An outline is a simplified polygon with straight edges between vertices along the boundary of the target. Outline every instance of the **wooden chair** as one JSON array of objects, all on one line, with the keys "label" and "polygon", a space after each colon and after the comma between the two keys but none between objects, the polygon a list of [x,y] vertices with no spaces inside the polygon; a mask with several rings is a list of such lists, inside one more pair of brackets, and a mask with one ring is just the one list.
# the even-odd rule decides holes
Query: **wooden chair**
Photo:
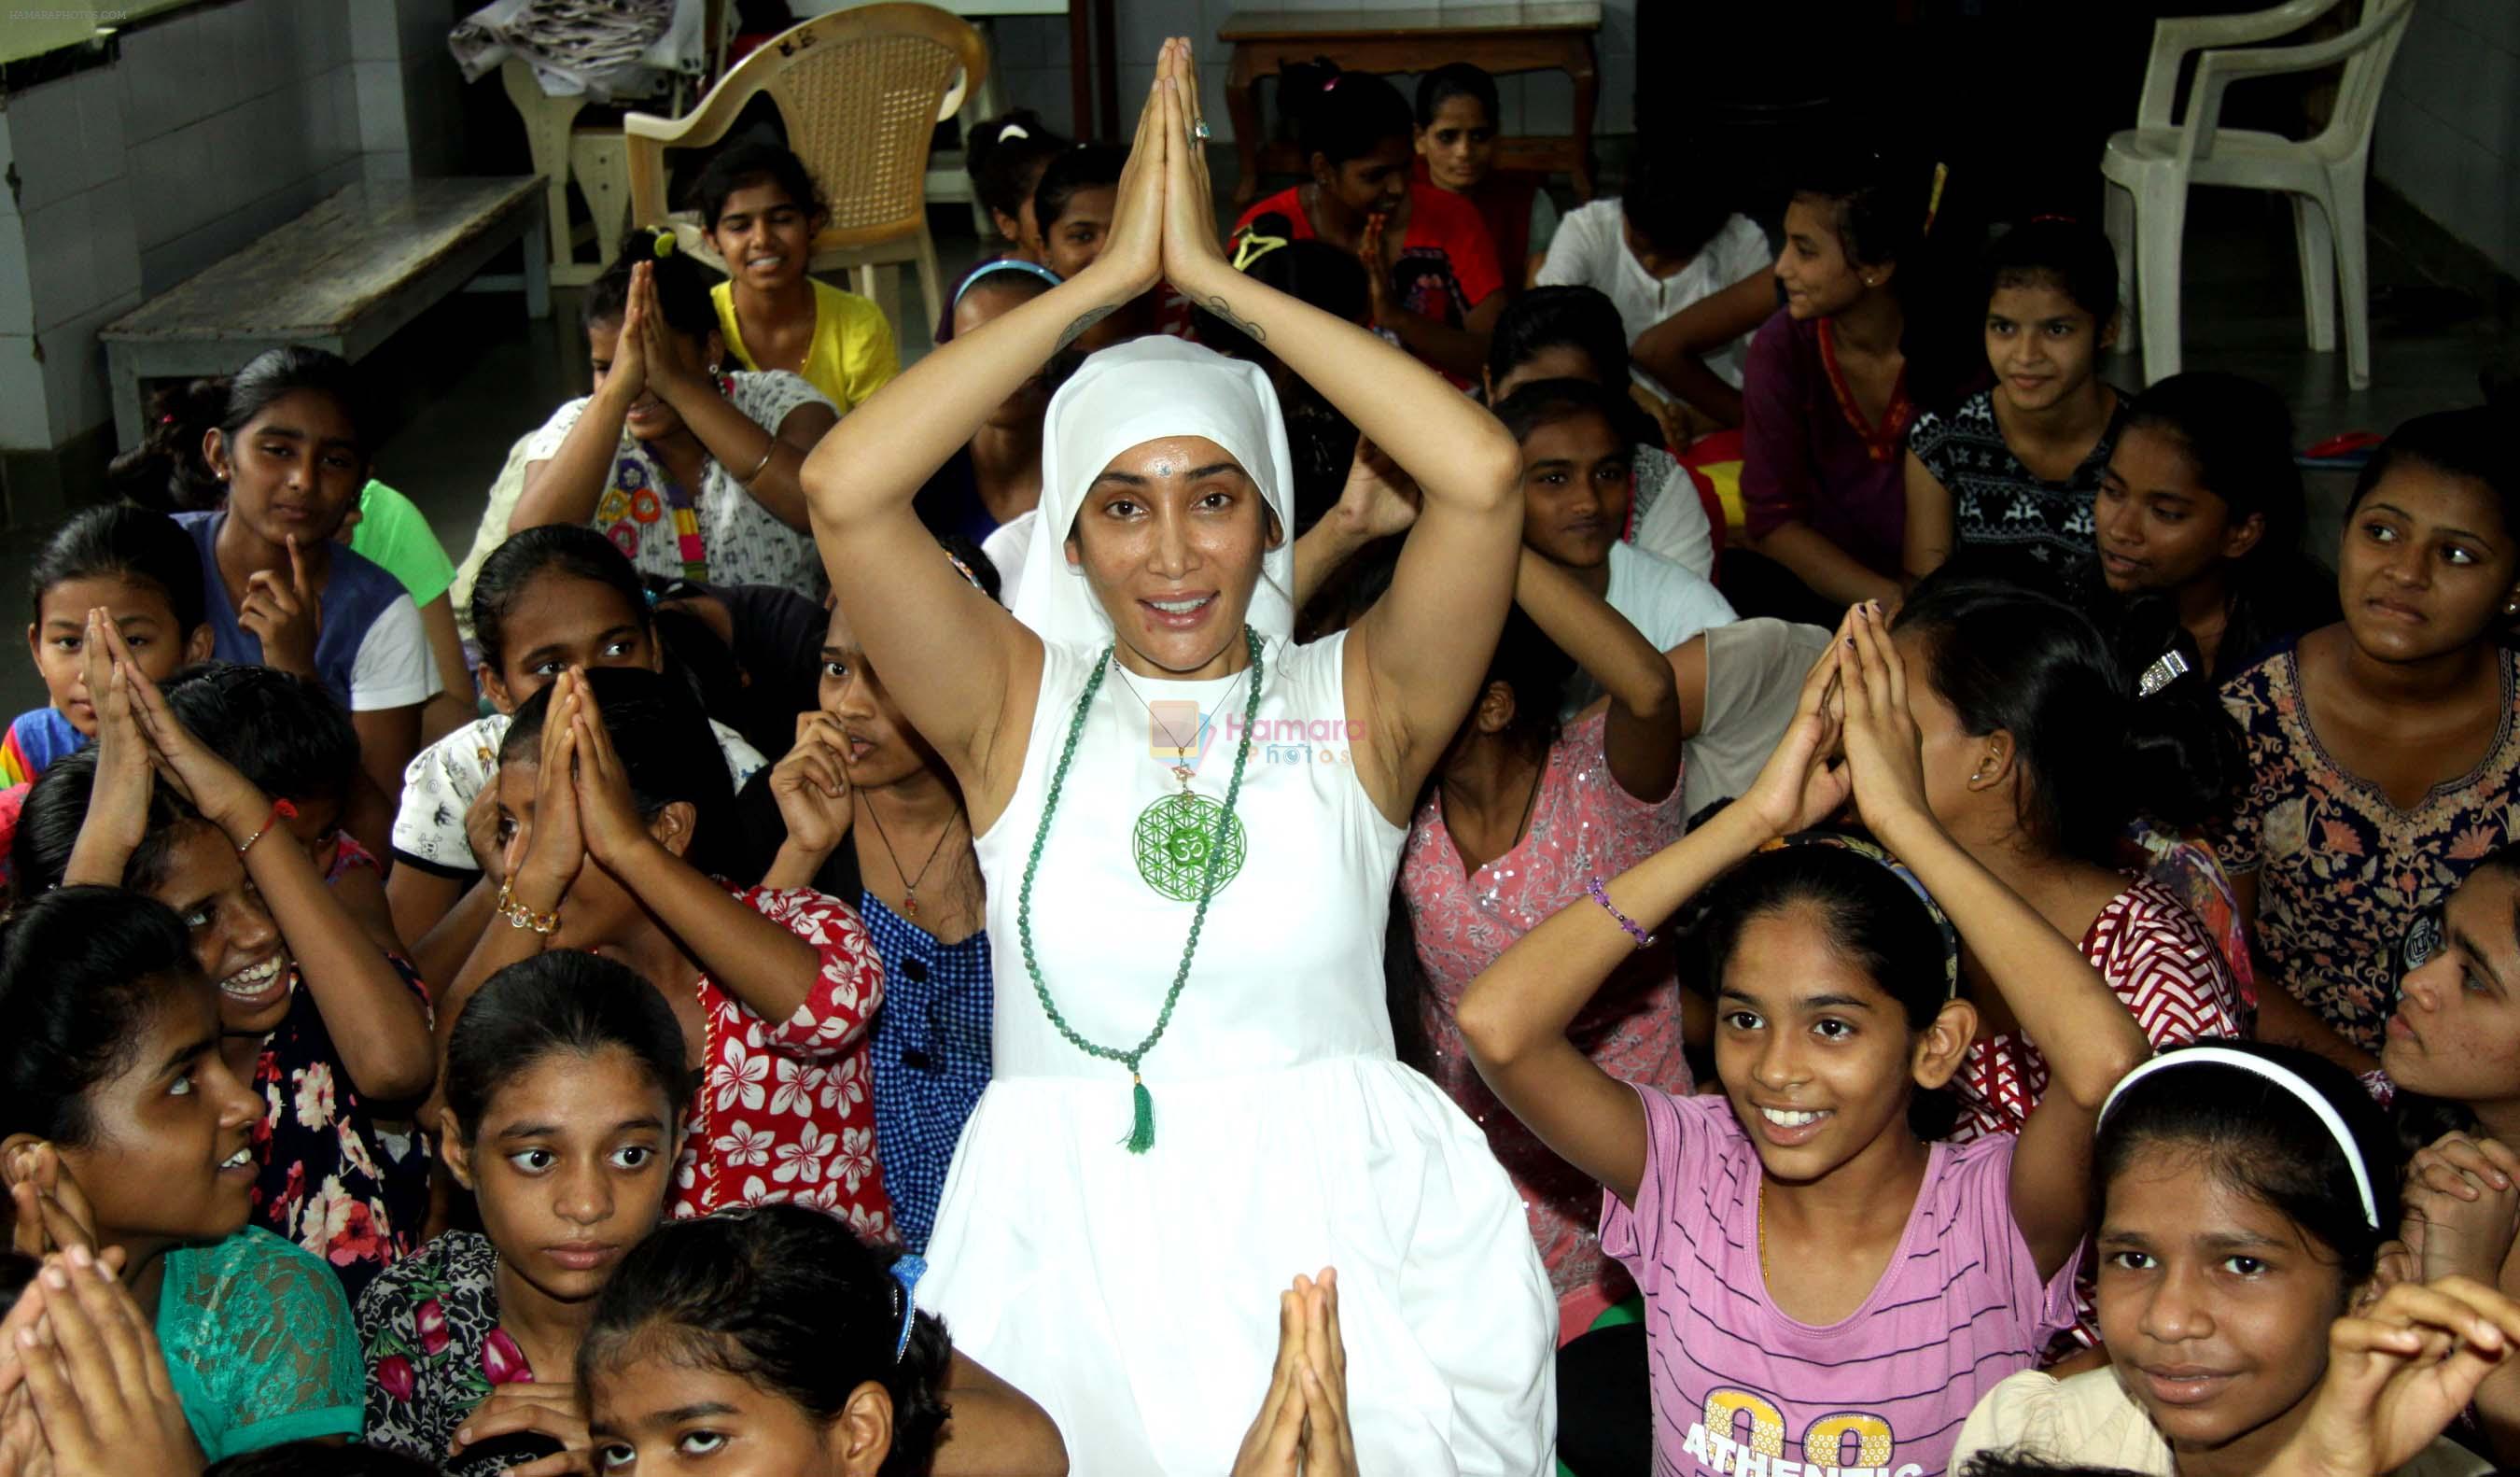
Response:
[{"label": "wooden chair", "polygon": [[674,120],[632,112],[626,118],[632,219],[645,224],[672,224],[683,247],[723,267],[701,239],[697,213],[669,214],[665,198],[664,150],[707,148],[721,141],[754,94],[769,94],[787,129],[789,148],[803,161],[827,196],[831,215],[813,245],[812,271],[847,269],[852,289],[876,300],[902,334],[894,272],[904,262],[914,263],[931,316],[944,312],[943,283],[924,214],[924,178],[933,127],[956,113],[988,72],[985,41],[969,23],[929,5],[892,2],[830,15],[794,25],[737,63],[690,115]]}]

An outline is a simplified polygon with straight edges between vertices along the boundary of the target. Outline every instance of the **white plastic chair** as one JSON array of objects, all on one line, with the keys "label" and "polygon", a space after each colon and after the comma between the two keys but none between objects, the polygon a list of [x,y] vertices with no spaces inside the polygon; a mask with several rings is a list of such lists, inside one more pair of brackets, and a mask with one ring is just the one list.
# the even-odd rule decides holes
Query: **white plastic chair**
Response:
[{"label": "white plastic chair", "polygon": [[[2100,164],[2108,182],[2105,224],[2119,262],[2122,300],[2136,304],[2146,383],[2180,372],[2180,247],[2189,185],[2210,185],[2283,192],[2291,197],[2304,289],[2307,337],[2314,351],[2333,352],[2336,343],[2336,289],[2343,292],[2349,381],[2359,391],[2371,381],[2363,195],[2371,136],[2385,76],[2416,0],[2361,0],[2361,21],[2341,35],[2294,46],[2250,46],[2293,32],[2335,7],[2340,0],[2290,0],[2270,10],[2242,15],[2159,21],[2135,127],[2111,135]],[[2309,71],[2344,63],[2330,123],[2306,140],[2218,126],[2225,90],[2233,79]],[[2173,116],[2183,62],[2199,52],[2184,117]]]}]

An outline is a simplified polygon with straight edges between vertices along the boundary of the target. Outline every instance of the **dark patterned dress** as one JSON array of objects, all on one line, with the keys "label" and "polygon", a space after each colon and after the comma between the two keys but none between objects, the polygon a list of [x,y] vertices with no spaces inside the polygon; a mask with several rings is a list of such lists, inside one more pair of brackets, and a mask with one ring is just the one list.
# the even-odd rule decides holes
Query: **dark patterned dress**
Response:
[{"label": "dark patterned dress", "polygon": [[2094,502],[2125,417],[2126,398],[2115,396],[2110,420],[2093,447],[2064,482],[2043,481],[2022,464],[2005,441],[1992,404],[1992,391],[1980,391],[1949,413],[1919,412],[1910,431],[1910,449],[1950,494],[1954,511],[1955,554],[2053,590],[2086,577],[2095,553]]},{"label": "dark patterned dress", "polygon": [[[260,1169],[251,1192],[253,1222],[297,1244],[326,1262],[341,1279],[345,1295],[355,1303],[368,1281],[410,1250],[427,1216],[429,1196],[428,1154],[417,1133],[391,1133],[355,1090],[311,991],[292,968],[292,993],[287,1013],[259,1049],[249,1085],[264,1103],[263,1118],[252,1128],[252,1144]],[[427,990],[404,960],[387,957],[426,1009]]]},{"label": "dark patterned dress", "polygon": [[455,1432],[497,1385],[532,1381],[531,1369],[516,1341],[499,1326],[496,1275],[499,1254],[485,1235],[449,1230],[373,1280],[357,1302],[356,1323],[367,1365],[364,1443],[441,1466],[452,1477],[484,1477],[556,1449],[547,1442],[509,1444],[447,1460]]},{"label": "dark patterned dress", "polygon": [[2257,949],[2262,970],[2354,1044],[2376,1052],[2395,1002],[2399,946],[2410,928],[2443,903],[2482,859],[2520,835],[2520,742],[2515,742],[2515,711],[2520,711],[2520,657],[2500,652],[2503,700],[2500,723],[2483,761],[2469,773],[2437,785],[2410,809],[2401,809],[2374,784],[2341,768],[2314,732],[2293,642],[2224,686],[2225,706],[2241,727],[2254,778],[2229,818],[2211,838],[2230,875],[2258,875]]}]

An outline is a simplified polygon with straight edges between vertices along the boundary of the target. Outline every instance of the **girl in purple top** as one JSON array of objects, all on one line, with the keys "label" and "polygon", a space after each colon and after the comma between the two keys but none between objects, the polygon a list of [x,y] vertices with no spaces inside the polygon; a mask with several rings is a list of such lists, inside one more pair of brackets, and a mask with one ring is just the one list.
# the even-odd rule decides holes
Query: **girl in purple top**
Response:
[{"label": "girl in purple top", "polygon": [[[1630,1268],[1646,1299],[1658,1475],[1715,1477],[1762,1454],[1771,1473],[1936,1477],[1974,1400],[2006,1375],[2032,1365],[2050,1334],[2067,1323],[2090,1186],[2091,1135],[2107,1090],[2148,1052],[2138,1025],[2072,945],[1952,841],[1928,810],[1904,668],[1878,612],[1858,606],[1807,680],[1796,719],[1749,793],[1689,835],[1525,936],[1466,992],[1459,1018],[1474,1062],[1499,1098],[1557,1152],[1607,1187],[1601,1243]],[[1618,1082],[1572,1045],[1565,1031],[1594,991],[1660,924],[1711,884],[1705,946],[1719,1015],[1714,1057],[1724,1096],[1679,1097]],[[2040,1039],[2079,1042],[2017,1139],[1934,1144],[1925,1119],[1965,1056],[1977,1012],[1957,991],[1963,936],[2011,1009]],[[1799,833],[1852,799],[1868,828],[1908,866],[1843,837]]]},{"label": "girl in purple top", "polygon": [[[1796,190],[1786,210],[1775,274],[1785,303],[1754,336],[1744,365],[1742,497],[1748,546],[1768,568],[1759,587],[1729,591],[1743,613],[1827,623],[1818,611],[1867,599],[1897,600],[1904,564],[1906,437],[1912,421],[1903,300],[1940,201],[1939,171],[1875,157],[1857,166],[1815,172]],[[1727,585],[1754,577],[1761,565],[1734,561]]]}]

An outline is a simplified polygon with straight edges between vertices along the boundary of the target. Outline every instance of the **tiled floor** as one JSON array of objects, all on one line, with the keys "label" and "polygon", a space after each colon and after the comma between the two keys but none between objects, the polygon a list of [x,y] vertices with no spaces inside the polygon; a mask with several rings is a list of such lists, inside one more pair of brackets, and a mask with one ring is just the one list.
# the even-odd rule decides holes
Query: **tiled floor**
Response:
[{"label": "tiled floor", "polygon": [[[2293,404],[2304,444],[2355,428],[2382,430],[2421,410],[2480,401],[2479,370],[2509,347],[2474,302],[2422,283],[2384,243],[2374,243],[2374,384],[2362,393],[2347,390],[2342,354],[2311,354],[2305,346],[2289,218],[2280,203],[2269,197],[2206,193],[2191,211],[2184,289],[2186,366],[2247,373],[2278,387]],[[515,439],[539,425],[561,400],[585,391],[587,369],[578,293],[562,293],[547,322],[528,323],[511,295],[460,296],[421,319],[368,362],[384,438],[376,458],[379,475],[410,495],[428,516],[451,555],[460,559],[473,537],[481,498]],[[949,282],[978,254],[966,212],[938,209],[939,245]],[[0,715],[44,701],[30,665],[23,658],[0,664]],[[2314,539],[2330,543],[2348,478],[2313,477]],[[13,530],[0,544],[0,588],[21,588],[40,531]],[[926,351],[932,315],[904,281],[905,360]],[[2107,371],[2122,387],[2139,382],[2140,366],[2122,356]]]}]

